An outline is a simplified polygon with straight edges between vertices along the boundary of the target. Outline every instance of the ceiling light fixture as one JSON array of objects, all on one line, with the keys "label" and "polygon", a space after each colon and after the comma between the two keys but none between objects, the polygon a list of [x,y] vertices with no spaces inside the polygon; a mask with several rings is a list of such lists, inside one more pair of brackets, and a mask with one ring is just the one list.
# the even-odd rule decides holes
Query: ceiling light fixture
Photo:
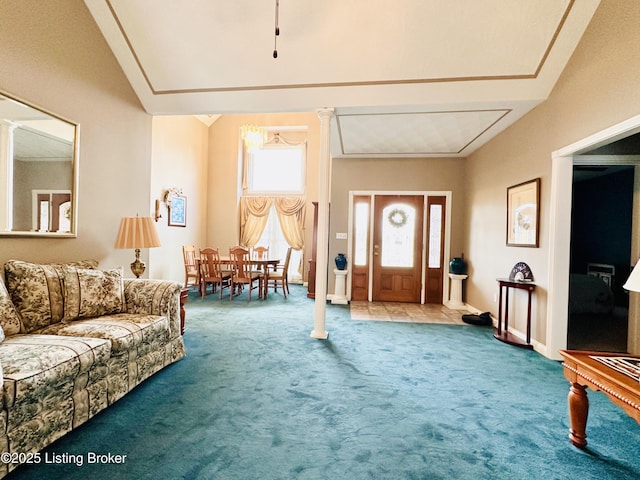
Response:
[{"label": "ceiling light fixture", "polygon": [[247,150],[251,152],[261,148],[267,140],[267,132],[265,128],[251,125],[245,125],[241,127],[241,137],[244,143]]},{"label": "ceiling light fixture", "polygon": [[274,59],[278,57],[277,46],[277,37],[278,37],[280,33],[279,26],[279,0],[276,0],[275,5],[275,21],[274,42],[274,46],[273,57]]}]

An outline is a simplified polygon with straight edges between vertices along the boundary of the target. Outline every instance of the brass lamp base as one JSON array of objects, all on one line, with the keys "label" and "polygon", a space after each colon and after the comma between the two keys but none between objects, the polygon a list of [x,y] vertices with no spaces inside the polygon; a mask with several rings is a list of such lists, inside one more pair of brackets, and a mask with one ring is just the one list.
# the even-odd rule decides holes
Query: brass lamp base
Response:
[{"label": "brass lamp base", "polygon": [[135,249],[135,257],[136,257],[135,261],[130,264],[131,270],[134,275],[138,278],[144,273],[145,269],[146,268],[145,263],[140,260],[140,249]]}]

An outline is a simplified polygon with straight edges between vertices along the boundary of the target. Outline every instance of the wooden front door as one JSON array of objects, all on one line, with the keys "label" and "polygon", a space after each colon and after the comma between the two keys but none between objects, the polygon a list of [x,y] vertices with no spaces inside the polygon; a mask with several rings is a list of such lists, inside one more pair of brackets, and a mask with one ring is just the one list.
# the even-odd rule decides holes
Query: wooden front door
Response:
[{"label": "wooden front door", "polygon": [[422,250],[424,195],[376,195],[374,210],[373,247],[372,265],[373,269],[373,301],[403,302],[420,303],[422,270]]}]

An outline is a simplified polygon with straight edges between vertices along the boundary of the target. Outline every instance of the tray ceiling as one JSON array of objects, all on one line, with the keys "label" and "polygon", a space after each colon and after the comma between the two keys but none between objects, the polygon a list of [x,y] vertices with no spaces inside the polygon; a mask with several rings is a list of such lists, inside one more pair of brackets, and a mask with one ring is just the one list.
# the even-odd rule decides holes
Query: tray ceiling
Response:
[{"label": "tray ceiling", "polygon": [[215,115],[235,113],[300,112],[329,107],[336,111],[332,127],[332,152],[333,156],[388,157],[466,156],[545,99],[570,58],[600,0],[395,0],[280,0],[277,22],[281,33],[275,38],[276,0],[84,0],[147,112],[154,115]]}]

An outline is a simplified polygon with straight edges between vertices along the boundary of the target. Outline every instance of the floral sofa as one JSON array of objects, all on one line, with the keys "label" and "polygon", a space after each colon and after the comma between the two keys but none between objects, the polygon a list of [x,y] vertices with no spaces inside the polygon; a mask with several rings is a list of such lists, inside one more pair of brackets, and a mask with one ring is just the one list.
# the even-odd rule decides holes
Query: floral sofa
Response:
[{"label": "floral sofa", "polygon": [[179,299],[181,288],[179,283],[167,281],[123,278],[121,269],[99,270],[94,260],[67,264],[42,265],[12,260],[5,263],[5,285],[0,280],[0,376],[3,380],[0,416],[0,478],[22,463],[37,460],[40,450],[116,401],[151,375],[185,355],[183,340],[180,333]]}]

